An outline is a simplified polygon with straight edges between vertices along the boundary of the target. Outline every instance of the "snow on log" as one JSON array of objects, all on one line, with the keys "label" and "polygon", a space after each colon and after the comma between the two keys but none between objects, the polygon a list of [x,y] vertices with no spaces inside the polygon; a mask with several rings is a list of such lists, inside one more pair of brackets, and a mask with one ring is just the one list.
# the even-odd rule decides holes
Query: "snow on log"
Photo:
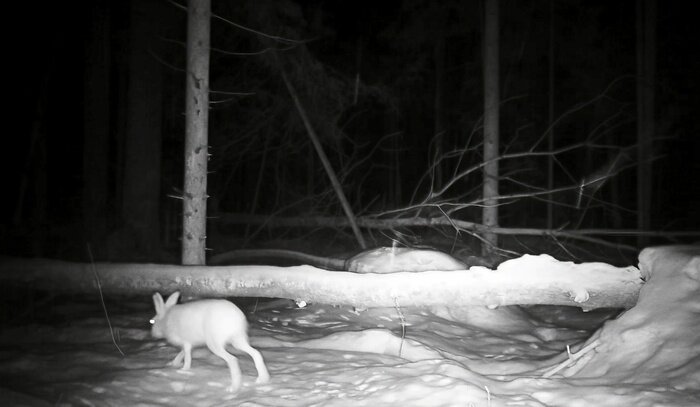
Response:
[{"label": "snow on log", "polygon": [[468,270],[446,271],[403,272],[385,274],[362,274],[324,270],[309,266],[280,267],[270,266],[188,266],[153,264],[77,263],[54,260],[6,258],[0,259],[0,281],[29,284],[37,288],[67,292],[88,292],[97,290],[96,273],[103,292],[107,294],[140,294],[149,295],[155,292],[168,293],[178,290],[195,297],[254,297],[285,298],[314,303],[341,304],[364,307],[424,306],[443,305],[454,306],[477,305],[495,306],[521,304],[547,304],[576,306],[586,309],[607,307],[628,308],[634,306],[643,283],[639,270],[635,267],[616,267],[603,263],[584,263],[560,262],[547,255],[525,256],[502,263],[496,270],[475,266]]},{"label": "snow on log", "polygon": [[698,328],[700,322],[700,245],[666,246],[645,248],[639,255],[640,268],[647,282],[640,291],[637,304],[614,320],[608,322],[572,354],[565,353],[554,359],[553,362],[563,361],[545,373],[546,377],[557,375],[576,378],[585,378],[590,386],[596,380],[603,383],[626,383],[658,385],[660,377],[668,388],[698,388],[700,381],[700,332]]}]

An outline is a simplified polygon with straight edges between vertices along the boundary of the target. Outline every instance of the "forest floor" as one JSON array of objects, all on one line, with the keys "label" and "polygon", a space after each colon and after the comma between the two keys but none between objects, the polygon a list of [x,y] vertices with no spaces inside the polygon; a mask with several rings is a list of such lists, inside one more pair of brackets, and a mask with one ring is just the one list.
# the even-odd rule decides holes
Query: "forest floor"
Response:
[{"label": "forest floor", "polygon": [[[537,306],[524,313],[517,307],[459,309],[464,318],[448,318],[438,310],[405,307],[364,309],[315,303],[301,308],[291,300],[238,299],[251,325],[251,344],[262,352],[272,379],[266,384],[255,384],[256,371],[248,355],[237,354],[243,373],[243,387],[236,394],[225,391],[230,381],[226,363],[204,347],[193,351],[192,369],[186,373],[166,365],[179,350],[150,336],[149,320],[154,314],[151,298],[107,298],[108,321],[98,296],[57,296],[35,293],[34,305],[4,309],[14,317],[4,322],[0,336],[0,399],[3,405],[50,406],[222,406],[229,405],[264,406],[700,406],[700,285],[692,277],[675,290],[667,290],[669,281],[690,273],[700,277],[700,270],[686,268],[668,271],[670,278],[649,278],[635,307],[619,316],[608,310],[583,313],[578,308]],[[545,378],[543,374],[561,361],[561,354],[601,332],[600,326],[614,326],[620,337],[602,339],[622,344],[625,352],[588,367],[588,376],[557,374]],[[537,335],[538,330],[523,330],[523,326],[546,327],[551,336]],[[689,266],[700,268],[700,260]]]}]

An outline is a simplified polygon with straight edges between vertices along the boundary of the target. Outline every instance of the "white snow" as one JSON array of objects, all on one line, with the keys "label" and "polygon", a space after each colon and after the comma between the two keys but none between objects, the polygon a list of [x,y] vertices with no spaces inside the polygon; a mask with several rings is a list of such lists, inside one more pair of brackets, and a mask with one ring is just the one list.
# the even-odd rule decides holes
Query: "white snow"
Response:
[{"label": "white snow", "polygon": [[347,261],[348,271],[359,273],[384,273],[407,272],[418,272],[432,270],[439,270],[443,271],[456,270],[464,270],[466,265],[449,255],[440,251],[424,249],[416,249],[404,247],[380,247],[378,248],[364,251],[357,255],[351,258]]},{"label": "white snow", "polygon": [[[547,326],[516,307],[501,307],[491,310],[484,307],[376,308],[364,310],[313,303],[300,310],[290,299],[251,305],[246,308],[251,327],[251,344],[262,352],[272,377],[269,384],[255,385],[256,369],[247,354],[237,354],[244,376],[242,389],[234,395],[225,391],[230,379],[224,362],[204,348],[193,350],[192,369],[185,373],[165,365],[179,350],[150,337],[148,320],[153,314],[150,296],[116,306],[110,303],[110,319],[123,357],[114,346],[99,303],[76,303],[65,309],[53,308],[51,317],[27,318],[27,323],[0,332],[0,405],[193,406],[237,405],[256,406],[700,406],[700,246],[645,249],[640,255],[640,269],[647,279],[636,306],[596,331]],[[589,316],[593,325],[597,314],[557,308],[558,315],[564,312],[579,321]],[[550,259],[532,256],[538,267],[568,267]],[[572,361],[567,362],[566,346],[570,345]]]}]

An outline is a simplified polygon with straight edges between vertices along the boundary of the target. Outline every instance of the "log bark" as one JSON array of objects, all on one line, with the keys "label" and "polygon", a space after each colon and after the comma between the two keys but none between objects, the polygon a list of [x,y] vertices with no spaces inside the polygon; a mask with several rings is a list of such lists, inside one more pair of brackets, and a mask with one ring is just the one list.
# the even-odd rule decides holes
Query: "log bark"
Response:
[{"label": "log bark", "polygon": [[344,304],[359,307],[430,306],[437,305],[460,306],[476,305],[497,306],[521,304],[545,304],[578,306],[585,309],[606,308],[629,308],[633,306],[643,282],[639,270],[634,267],[619,268],[602,263],[575,264],[568,262],[558,262],[548,256],[527,256],[505,262],[496,270],[473,266],[470,270],[449,271],[403,272],[387,274],[361,274],[323,270],[310,266],[283,267],[263,266],[221,266],[217,267],[150,264],[78,263],[44,259],[0,258],[0,281],[28,284],[35,288],[66,292],[92,292],[98,289],[95,275],[99,276],[100,288],[104,294],[138,294],[149,295],[154,292],[169,293],[179,290],[184,294],[199,297],[262,297],[301,300],[311,303]]}]

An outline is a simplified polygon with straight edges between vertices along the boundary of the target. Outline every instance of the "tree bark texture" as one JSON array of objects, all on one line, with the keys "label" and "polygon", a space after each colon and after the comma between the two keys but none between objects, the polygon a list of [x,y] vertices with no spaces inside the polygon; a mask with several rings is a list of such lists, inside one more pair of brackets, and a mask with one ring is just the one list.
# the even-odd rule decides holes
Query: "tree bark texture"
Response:
[{"label": "tree bark texture", "polygon": [[182,263],[186,265],[205,265],[207,182],[208,143],[209,93],[210,31],[210,0],[190,0],[188,8],[187,56],[186,89],[186,120],[185,163],[183,208]]}]

